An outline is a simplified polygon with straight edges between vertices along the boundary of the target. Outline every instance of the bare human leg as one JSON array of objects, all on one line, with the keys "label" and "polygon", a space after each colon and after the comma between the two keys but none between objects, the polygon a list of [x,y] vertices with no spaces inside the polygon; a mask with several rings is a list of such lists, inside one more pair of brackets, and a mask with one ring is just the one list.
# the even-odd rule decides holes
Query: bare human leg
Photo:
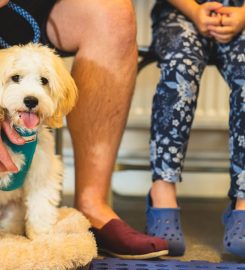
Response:
[{"label": "bare human leg", "polygon": [[178,207],[177,203],[176,194],[176,187],[174,183],[168,182],[160,179],[153,182],[151,190],[151,192],[152,206],[158,208],[176,208]]},{"label": "bare human leg", "polygon": [[134,13],[131,1],[118,0],[114,1],[98,0],[85,0],[81,1],[73,0],[59,0],[51,12],[47,28],[49,38],[57,47],[66,51],[76,51],[72,74],[77,84],[79,91],[78,103],[68,118],[68,125],[71,133],[75,154],[76,188],[75,199],[75,206],[87,216],[94,227],[100,228],[111,219],[120,217],[107,205],[107,197],[113,168],[119,145],[126,121],[135,82],[137,59],[137,51],[135,37],[136,33]]},{"label": "bare human leg", "polygon": [[76,185],[75,200],[75,205],[90,221],[99,248],[116,257],[137,259],[158,257],[167,254],[167,240],[145,235],[136,231],[121,220],[107,203],[108,192],[115,160],[122,135],[125,126],[135,82],[137,65],[136,28],[133,8],[130,0],[116,0],[112,1],[102,0],[59,0],[51,12],[47,28],[49,37],[55,46],[66,51],[76,51],[72,74],[77,84],[79,91],[78,103],[68,118],[68,125],[71,132],[75,154]]}]

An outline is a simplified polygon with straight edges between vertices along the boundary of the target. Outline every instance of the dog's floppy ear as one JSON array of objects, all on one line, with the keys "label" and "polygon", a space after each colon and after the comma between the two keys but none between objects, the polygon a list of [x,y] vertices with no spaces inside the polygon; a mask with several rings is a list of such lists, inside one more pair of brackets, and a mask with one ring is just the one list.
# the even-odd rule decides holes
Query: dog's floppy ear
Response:
[{"label": "dog's floppy ear", "polygon": [[14,51],[16,46],[14,46],[14,47],[6,49],[0,49],[0,90],[4,85],[5,83],[8,78],[9,74],[11,74],[13,66],[13,57],[10,52]]},{"label": "dog's floppy ear", "polygon": [[[1,101],[2,91],[2,90],[6,81],[8,77],[11,72],[11,68],[12,66],[11,64],[13,60],[9,52],[9,49],[1,49],[0,52],[0,99]],[[0,124],[5,118],[5,112],[3,108],[1,107],[1,103],[0,106]]]},{"label": "dog's floppy ear", "polygon": [[69,113],[75,104],[77,97],[77,87],[74,81],[69,72],[65,66],[64,62],[57,56],[53,54],[53,62],[55,70],[55,74],[53,74],[54,78],[51,78],[50,84],[51,88],[53,88],[55,93],[59,95],[57,108],[53,116],[52,116],[46,120],[46,124],[51,127],[53,128],[57,128],[62,126],[63,122],[63,117]]},{"label": "dog's floppy ear", "polygon": [[1,106],[0,108],[0,124],[3,120],[4,122],[5,116],[5,112],[3,108]]}]

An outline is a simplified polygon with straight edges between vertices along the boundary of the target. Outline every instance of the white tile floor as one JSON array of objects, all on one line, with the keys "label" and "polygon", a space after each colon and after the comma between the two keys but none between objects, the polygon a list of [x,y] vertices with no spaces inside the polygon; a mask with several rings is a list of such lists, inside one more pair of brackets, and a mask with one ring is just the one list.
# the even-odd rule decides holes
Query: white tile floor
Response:
[{"label": "white tile floor", "polygon": [[[220,221],[220,217],[227,203],[227,200],[221,199],[217,200],[207,199],[187,199],[185,198],[180,201],[182,212],[183,227],[186,239],[187,249],[185,256],[176,258],[184,261],[195,260],[206,260],[212,262],[226,261],[241,262],[245,261],[223,252],[222,238],[223,236],[223,228]],[[144,230],[145,220],[145,198],[142,196],[120,196],[114,193],[113,200],[113,206],[118,215],[135,228],[142,231]],[[74,186],[74,167],[73,152],[70,143],[69,137],[65,134],[63,153],[63,159],[65,167],[64,186],[64,198],[63,203],[66,205],[72,206],[73,202]],[[124,185],[131,187],[132,189],[132,182],[137,182],[136,177],[132,178],[124,174],[120,182],[117,178],[121,185],[123,179]],[[114,189],[118,190],[117,185],[114,185]]]}]

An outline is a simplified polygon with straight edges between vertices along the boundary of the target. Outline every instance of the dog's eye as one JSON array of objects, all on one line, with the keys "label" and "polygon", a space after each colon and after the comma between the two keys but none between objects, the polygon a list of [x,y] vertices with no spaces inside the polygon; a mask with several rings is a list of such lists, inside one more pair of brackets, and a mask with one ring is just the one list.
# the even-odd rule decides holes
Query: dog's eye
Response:
[{"label": "dog's eye", "polygon": [[47,85],[49,82],[47,78],[43,77],[41,77],[41,81],[42,85]]},{"label": "dog's eye", "polygon": [[11,77],[12,81],[18,83],[20,80],[20,75],[16,74],[17,75],[14,75]]}]

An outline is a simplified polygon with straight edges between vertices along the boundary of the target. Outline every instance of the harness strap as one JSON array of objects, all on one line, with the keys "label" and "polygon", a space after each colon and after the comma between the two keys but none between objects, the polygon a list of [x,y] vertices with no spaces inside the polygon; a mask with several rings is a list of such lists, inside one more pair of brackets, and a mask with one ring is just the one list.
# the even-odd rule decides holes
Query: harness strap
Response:
[{"label": "harness strap", "polygon": [[[11,1],[9,1],[9,2],[7,5],[8,7],[21,16],[30,24],[33,30],[34,36],[32,42],[34,43],[38,43],[40,39],[41,34],[40,33],[40,29],[38,24],[31,14],[27,12],[27,11]],[[12,46],[6,42],[1,36],[0,38],[0,46],[4,48],[7,48]]]}]

